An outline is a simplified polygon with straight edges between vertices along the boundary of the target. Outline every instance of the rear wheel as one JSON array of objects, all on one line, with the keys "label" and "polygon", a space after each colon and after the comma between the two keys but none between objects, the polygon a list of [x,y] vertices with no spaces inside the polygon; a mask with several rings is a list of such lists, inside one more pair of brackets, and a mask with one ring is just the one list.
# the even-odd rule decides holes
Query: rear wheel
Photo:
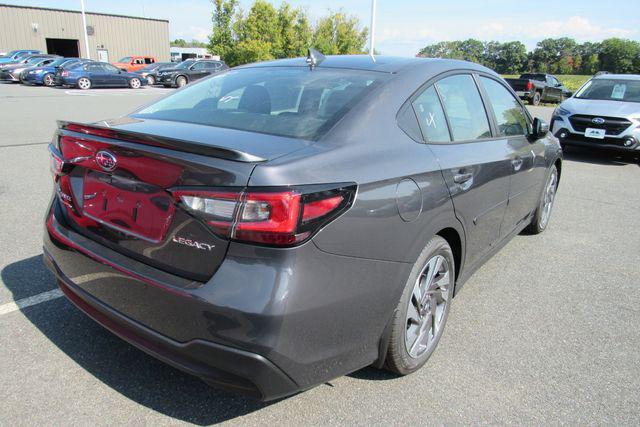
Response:
[{"label": "rear wheel", "polygon": [[534,105],[535,106],[539,105],[541,100],[541,96],[540,92],[535,92],[533,96],[530,100],[530,104]]},{"label": "rear wheel", "polygon": [[141,87],[141,83],[140,79],[133,77],[135,78],[130,79],[129,82],[129,86],[133,89],[137,89]]},{"label": "rear wheel", "polygon": [[187,78],[184,76],[178,76],[176,80],[176,84],[178,88],[184,87],[187,83]]},{"label": "rear wheel", "polygon": [[43,76],[43,84],[46,86],[51,87],[55,85],[53,74],[49,73],[48,73]]},{"label": "rear wheel", "polygon": [[386,361],[386,368],[403,376],[414,372],[424,365],[435,349],[442,335],[449,311],[454,288],[455,270],[454,258],[449,244],[441,236],[435,236],[423,250],[415,264],[406,283],[394,317]]},{"label": "rear wheel", "polygon": [[537,208],[531,223],[526,230],[532,234],[540,234],[545,230],[548,224],[555,199],[556,192],[558,184],[558,171],[555,165],[552,166]]},{"label": "rear wheel", "polygon": [[78,79],[77,83],[77,87],[83,90],[85,90],[90,89],[92,85],[91,81],[87,78],[86,77],[82,77]]}]

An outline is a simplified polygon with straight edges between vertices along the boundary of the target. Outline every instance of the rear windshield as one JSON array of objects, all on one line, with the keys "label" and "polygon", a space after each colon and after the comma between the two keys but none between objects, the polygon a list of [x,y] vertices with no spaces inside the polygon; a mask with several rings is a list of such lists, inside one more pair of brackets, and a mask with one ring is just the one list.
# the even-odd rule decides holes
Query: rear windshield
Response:
[{"label": "rear windshield", "polygon": [[581,99],[604,100],[635,102],[640,102],[640,80],[612,79],[593,79],[588,82],[576,93],[575,97]]},{"label": "rear windshield", "polygon": [[310,69],[303,67],[274,67],[270,68],[251,68],[231,70],[194,84],[135,113],[133,117],[184,122],[306,139],[317,139],[325,133],[357,102],[368,92],[387,78],[387,74],[352,70]]}]

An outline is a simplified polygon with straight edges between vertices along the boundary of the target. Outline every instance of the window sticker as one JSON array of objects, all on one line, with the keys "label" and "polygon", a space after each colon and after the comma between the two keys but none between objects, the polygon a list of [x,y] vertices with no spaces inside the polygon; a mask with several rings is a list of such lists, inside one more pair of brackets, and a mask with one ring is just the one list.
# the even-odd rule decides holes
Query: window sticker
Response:
[{"label": "window sticker", "polygon": [[623,99],[626,91],[626,85],[624,84],[615,84],[613,88],[611,96],[612,99]]}]

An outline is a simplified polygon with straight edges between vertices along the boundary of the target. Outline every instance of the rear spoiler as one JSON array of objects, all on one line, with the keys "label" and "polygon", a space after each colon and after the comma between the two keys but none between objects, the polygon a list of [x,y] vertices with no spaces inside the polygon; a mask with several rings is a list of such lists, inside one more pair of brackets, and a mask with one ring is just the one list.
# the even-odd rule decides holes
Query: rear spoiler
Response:
[{"label": "rear spoiler", "polygon": [[249,163],[266,161],[266,159],[246,152],[226,147],[221,147],[213,145],[206,145],[190,141],[140,133],[101,125],[57,120],[58,134],[73,136],[74,133],[122,141],[142,144],[184,152],[236,161]]}]

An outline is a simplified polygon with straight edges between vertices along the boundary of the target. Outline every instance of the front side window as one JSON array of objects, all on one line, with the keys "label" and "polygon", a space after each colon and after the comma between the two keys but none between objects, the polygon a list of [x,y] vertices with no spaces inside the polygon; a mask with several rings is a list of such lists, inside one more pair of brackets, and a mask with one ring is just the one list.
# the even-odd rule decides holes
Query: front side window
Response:
[{"label": "front side window", "polygon": [[507,136],[523,135],[527,134],[527,118],[520,104],[510,92],[503,86],[495,80],[485,77],[479,77],[484,87],[493,110],[500,135]]},{"label": "front side window", "polygon": [[135,113],[132,117],[184,122],[307,139],[317,139],[325,133],[354,105],[366,94],[388,77],[386,73],[336,69],[310,69],[306,67],[261,67],[232,70],[198,82]]},{"label": "front side window", "polygon": [[454,141],[464,141],[491,137],[491,133],[486,112],[476,85],[471,75],[464,74],[447,77],[437,82],[436,85],[441,96],[448,119]]},{"label": "front side window", "polygon": [[433,85],[423,92],[414,100],[412,104],[419,121],[424,138],[428,142],[450,142],[450,136],[446,120],[438,95]]}]

